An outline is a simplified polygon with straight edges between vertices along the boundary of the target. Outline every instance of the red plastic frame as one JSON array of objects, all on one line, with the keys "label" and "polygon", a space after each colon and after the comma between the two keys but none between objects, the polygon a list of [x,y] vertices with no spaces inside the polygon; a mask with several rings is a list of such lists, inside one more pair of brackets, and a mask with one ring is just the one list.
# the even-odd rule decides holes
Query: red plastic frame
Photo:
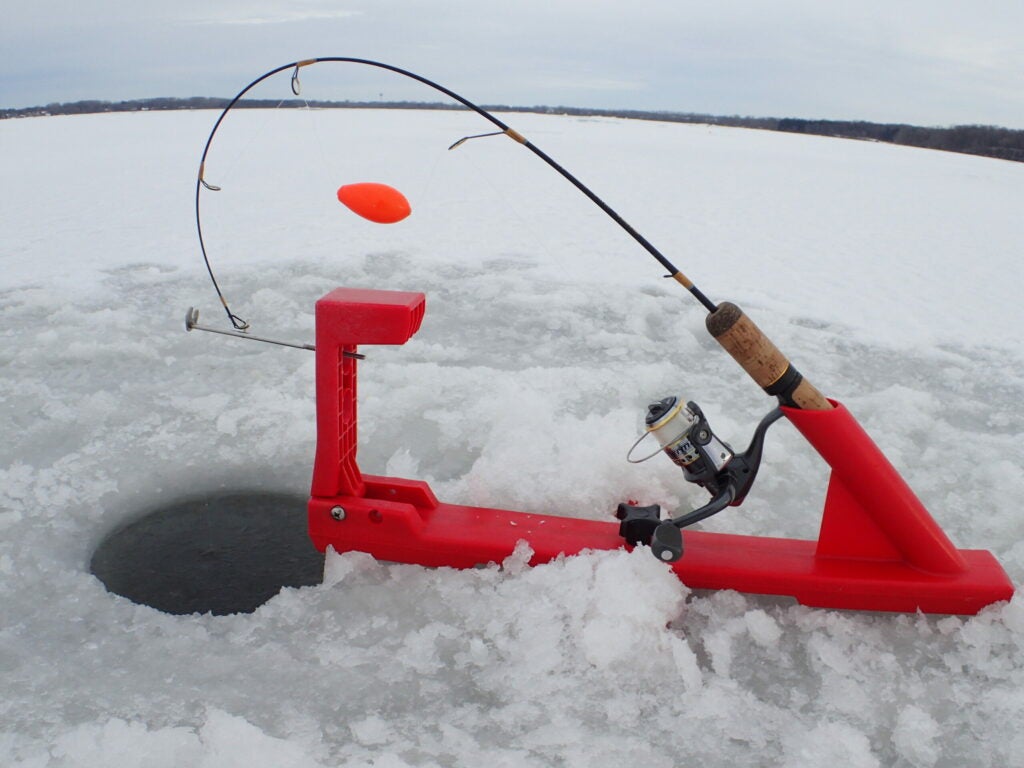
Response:
[{"label": "red plastic frame", "polygon": [[[998,562],[987,550],[958,550],[849,412],[835,401],[832,411],[785,410],[786,415],[832,468],[818,541],[685,531],[685,555],[671,567],[690,588],[733,589],[743,592],[793,596],[804,605],[849,609],[961,614],[974,614],[990,603],[1011,598],[1014,587]],[[308,518],[310,537],[319,550],[363,551],[387,561],[465,568],[505,559],[522,539],[533,548],[532,565],[590,549],[603,550],[624,547],[616,520],[601,521],[441,503],[423,481],[361,475],[357,463],[356,360],[341,354],[363,344],[403,344],[420,328],[426,300],[422,293],[336,289],[316,303],[317,445]]]}]

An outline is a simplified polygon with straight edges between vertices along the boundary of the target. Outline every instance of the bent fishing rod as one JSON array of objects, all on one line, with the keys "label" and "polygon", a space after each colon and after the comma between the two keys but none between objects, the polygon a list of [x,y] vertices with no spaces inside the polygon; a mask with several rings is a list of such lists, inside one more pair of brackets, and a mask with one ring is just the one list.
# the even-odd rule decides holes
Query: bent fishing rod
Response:
[{"label": "bent fishing rod", "polygon": [[[201,156],[195,191],[195,217],[201,252],[212,283],[235,331],[226,334],[254,340],[269,341],[246,335],[248,324],[232,312],[214,275],[203,237],[200,209],[201,190],[220,191],[219,187],[205,180],[205,165],[215,135],[228,114],[250,90],[275,75],[291,70],[291,90],[296,97],[301,94],[300,70],[318,63],[356,64],[384,70],[409,78],[444,94],[493,124],[498,131],[464,137],[449,146],[451,151],[471,139],[504,134],[529,150],[567,180],[615,222],[668,271],[668,276],[686,288],[707,311],[706,326],[710,333],[768,395],[777,397],[781,405],[808,410],[829,410],[833,406],[814,386],[804,378],[774,344],[740,308],[730,302],[714,303],[680,270],[661,252],[586,185],[532,142],[491,113],[455,92],[417,73],[392,65],[368,59],[349,57],[318,57],[291,62],[277,67],[259,76],[237,93],[220,114],[209,135]],[[210,330],[196,324],[197,316],[190,308],[186,323],[186,329]]]}]

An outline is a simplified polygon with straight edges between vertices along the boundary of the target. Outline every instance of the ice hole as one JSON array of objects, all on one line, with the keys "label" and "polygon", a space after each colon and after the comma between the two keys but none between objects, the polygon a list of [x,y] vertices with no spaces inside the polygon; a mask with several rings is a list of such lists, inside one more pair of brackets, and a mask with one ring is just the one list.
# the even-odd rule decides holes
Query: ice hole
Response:
[{"label": "ice hole", "polygon": [[318,584],[322,581],[324,556],[314,548],[307,534],[305,496],[259,491],[226,491],[181,499],[152,510],[113,531],[97,548],[90,562],[91,572],[113,593],[171,614],[210,613],[217,615],[252,612],[284,588]]}]

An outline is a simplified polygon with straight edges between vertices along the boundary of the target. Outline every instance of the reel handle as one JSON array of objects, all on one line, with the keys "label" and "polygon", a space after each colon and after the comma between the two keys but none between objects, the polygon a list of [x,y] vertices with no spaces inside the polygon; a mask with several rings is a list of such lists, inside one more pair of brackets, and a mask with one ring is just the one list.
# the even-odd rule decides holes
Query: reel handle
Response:
[{"label": "reel handle", "polygon": [[729,302],[723,302],[706,317],[706,326],[709,332],[767,394],[778,397],[784,405],[806,410],[830,410],[834,407],[821,393],[796,370],[785,356],[752,320],[737,306]]},{"label": "reel handle", "polygon": [[655,557],[663,562],[676,562],[683,556],[684,547],[681,530],[670,521],[664,521],[656,527],[651,537],[650,546]]}]

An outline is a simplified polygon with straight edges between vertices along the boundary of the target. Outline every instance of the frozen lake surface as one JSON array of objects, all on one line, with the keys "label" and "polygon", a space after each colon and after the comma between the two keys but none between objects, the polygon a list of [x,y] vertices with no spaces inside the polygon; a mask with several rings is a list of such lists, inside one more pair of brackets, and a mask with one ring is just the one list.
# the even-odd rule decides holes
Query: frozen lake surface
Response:
[{"label": "frozen lake surface", "polygon": [[[738,593],[692,593],[646,552],[589,554],[529,569],[523,551],[500,567],[464,572],[377,563],[362,555],[328,556],[323,585],[285,590],[250,615],[169,615],[110,594],[88,570],[92,553],[106,535],[150,509],[183,497],[245,489],[301,495],[308,490],[314,443],[313,355],[183,331],[185,309],[199,306],[205,323],[225,324],[200,260],[191,213],[197,157],[216,114],[199,112],[43,118],[1,122],[0,426],[0,764],[15,766],[650,766],[1024,766],[1024,625],[1024,597],[969,618],[836,612]],[[703,331],[703,310],[589,202],[514,142],[495,137],[446,152],[452,140],[487,128],[461,112],[282,111],[232,113],[214,145],[205,176],[225,190],[203,198],[209,252],[233,309],[261,334],[310,343],[315,299],[338,285],[422,291],[428,295],[424,328],[403,348],[369,348],[360,370],[360,464],[365,472],[424,478],[447,501],[604,518],[626,497],[681,510],[704,500],[666,460],[626,464],[647,402],[674,393],[701,403],[719,435],[741,446],[771,404]],[[867,143],[702,126],[515,114],[508,121],[599,193],[715,299],[740,303],[816,385],[851,408],[959,547],[992,549],[1017,584],[1024,578],[1024,355],[1020,212],[1024,207],[1024,164]],[[793,428],[782,423],[770,431],[765,462],[748,502],[704,523],[705,530],[815,538],[827,469]],[[393,184],[409,196],[413,215],[384,228],[355,218],[335,201],[336,187],[361,180]]]}]

